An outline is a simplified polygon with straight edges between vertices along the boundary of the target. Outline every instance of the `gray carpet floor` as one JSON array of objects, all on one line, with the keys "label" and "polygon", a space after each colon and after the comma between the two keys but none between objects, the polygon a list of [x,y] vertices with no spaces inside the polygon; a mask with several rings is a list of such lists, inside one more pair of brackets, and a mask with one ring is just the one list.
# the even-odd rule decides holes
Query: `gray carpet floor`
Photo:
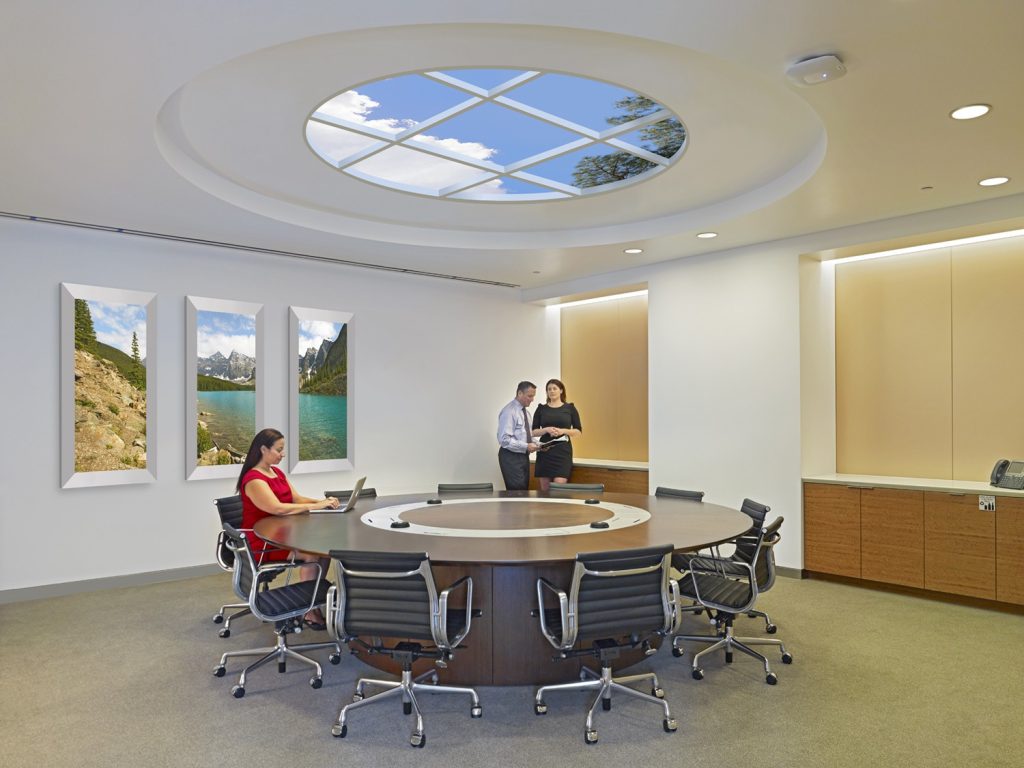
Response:
[{"label": "gray carpet floor", "polygon": [[[656,671],[680,728],[674,735],[662,732],[660,708],[632,699],[616,699],[612,712],[598,712],[599,744],[585,747],[581,739],[590,693],[550,694],[548,716],[534,716],[532,688],[481,687],[483,719],[470,719],[467,699],[453,696],[422,696],[429,744],[413,750],[407,742],[412,723],[395,703],[353,712],[347,739],[333,739],[329,730],[341,702],[349,701],[355,680],[362,674],[378,674],[347,653],[338,667],[324,663],[324,688],[311,690],[308,670],[293,665],[282,675],[270,664],[249,677],[245,699],[235,700],[229,692],[241,663],[230,664],[225,679],[210,674],[222,651],[269,644],[270,631],[250,617],[236,621],[230,639],[220,639],[209,617],[220,603],[232,598],[227,574],[211,577],[0,606],[0,764],[7,766],[376,766],[574,766],[578,765],[795,766],[1024,766],[1024,617],[824,582],[781,578],[758,605],[769,612],[796,661],[787,667],[770,654],[779,685],[766,686],[760,664],[739,654],[730,666],[719,656],[704,663],[705,680],[691,680],[688,655],[676,660],[665,648],[636,668]],[[758,634],[761,623],[742,618],[740,634]],[[703,633],[708,624],[689,617],[686,629]],[[306,632],[296,639],[307,642],[327,635]]]}]

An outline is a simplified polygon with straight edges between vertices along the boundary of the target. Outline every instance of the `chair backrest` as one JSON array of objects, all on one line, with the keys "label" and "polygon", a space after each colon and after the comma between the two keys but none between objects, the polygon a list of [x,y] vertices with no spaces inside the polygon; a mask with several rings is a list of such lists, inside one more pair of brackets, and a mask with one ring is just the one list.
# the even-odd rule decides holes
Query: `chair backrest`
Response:
[{"label": "chair backrest", "polygon": [[754,574],[759,592],[765,592],[773,586],[776,573],[773,549],[781,538],[779,530],[784,520],[783,516],[779,516],[756,535],[745,534],[736,540],[736,550],[732,558],[754,565]]},{"label": "chair backrest", "polygon": [[671,628],[672,612],[669,585],[672,545],[577,555],[569,597],[569,614],[576,616],[576,639],[616,638],[624,636],[666,632]]},{"label": "chair backrest", "polygon": [[256,567],[247,533],[239,530],[229,523],[223,523],[225,545],[232,551],[234,557],[233,580],[233,588],[239,597],[249,602],[252,587],[256,574]]},{"label": "chair backrest", "polygon": [[[330,490],[324,491],[324,496],[327,497],[333,496],[343,502],[347,501],[351,495],[353,489],[345,490]],[[364,487],[359,492],[358,498],[376,498],[377,494],[376,489],[372,487],[368,488]]]},{"label": "chair backrest", "polygon": [[586,492],[603,493],[605,487],[603,483],[551,483],[549,487],[549,491]]},{"label": "chair backrest", "polygon": [[[217,498],[214,501],[223,528],[225,524],[240,528],[242,524],[242,501],[240,493],[232,496]],[[222,534],[218,536],[217,554],[217,561],[222,569],[229,571],[234,567],[235,557],[234,551],[228,546],[226,537]]]},{"label": "chair backrest", "polygon": [[493,483],[487,482],[485,483],[438,483],[437,490],[438,494],[456,492],[484,492],[489,493],[493,492]]},{"label": "chair backrest", "polygon": [[656,488],[655,497],[668,497],[677,498],[702,502],[705,493],[702,491],[696,491],[659,486]]},{"label": "chair backrest", "polygon": [[432,626],[432,617],[438,609],[438,597],[428,555],[424,553],[363,552],[331,549],[330,556],[336,563],[338,600],[336,614],[329,617],[339,638],[362,636],[400,637],[415,640],[437,641]]},{"label": "chair backrest", "polygon": [[770,512],[770,507],[759,503],[745,497],[741,506],[740,511],[749,516],[754,522],[752,529],[760,529],[764,527],[764,523],[768,513]]}]

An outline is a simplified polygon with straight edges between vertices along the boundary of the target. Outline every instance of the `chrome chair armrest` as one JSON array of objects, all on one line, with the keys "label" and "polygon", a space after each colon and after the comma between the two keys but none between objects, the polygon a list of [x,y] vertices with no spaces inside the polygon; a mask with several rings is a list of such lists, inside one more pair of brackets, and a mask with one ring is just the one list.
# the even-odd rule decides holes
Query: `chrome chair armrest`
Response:
[{"label": "chrome chair armrest", "polygon": [[681,617],[682,613],[679,609],[679,604],[681,600],[681,595],[679,585],[677,580],[673,578],[669,578],[670,616],[670,622],[669,633],[673,635],[677,633],[681,624]]},{"label": "chrome chair armrest", "polygon": [[325,604],[325,621],[328,633],[332,640],[339,641],[346,641],[339,629],[337,622],[340,616],[337,603],[338,599],[338,586],[332,585],[327,592]]},{"label": "chrome chair armrest", "polygon": [[[473,582],[471,576],[463,576],[441,592],[438,601],[438,614],[435,618],[436,624],[439,634],[435,639],[439,646],[449,650],[458,645],[466,636],[470,629],[472,613]],[[447,627],[448,603],[450,594],[455,590],[461,589],[464,585],[466,589],[466,622],[462,631],[454,638],[449,637]],[[444,646],[440,641],[443,640]]]},{"label": "chrome chair armrest", "polygon": [[[558,649],[571,648],[575,641],[575,625],[570,626],[569,607],[569,600],[566,593],[541,576],[537,581],[538,610],[542,632],[551,644]],[[556,637],[547,624],[544,606],[544,589],[548,590],[556,596],[559,602],[559,609],[562,626],[562,633],[561,637]]]},{"label": "chrome chair armrest", "polygon": [[219,567],[224,571],[229,572],[233,570],[233,566],[226,563],[224,556],[224,550],[228,549],[234,552],[226,543],[226,532],[222,530],[218,533],[216,548],[216,561]]}]

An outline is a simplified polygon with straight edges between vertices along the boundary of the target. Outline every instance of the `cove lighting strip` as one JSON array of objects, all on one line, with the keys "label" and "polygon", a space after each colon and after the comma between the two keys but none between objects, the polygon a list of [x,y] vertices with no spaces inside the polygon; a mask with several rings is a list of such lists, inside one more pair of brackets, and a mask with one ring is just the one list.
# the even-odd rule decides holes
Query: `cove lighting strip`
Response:
[{"label": "cove lighting strip", "polygon": [[621,299],[639,296],[645,296],[649,293],[647,289],[635,291],[574,301],[553,305],[560,310],[569,307]]},{"label": "cove lighting strip", "polygon": [[907,254],[927,251],[954,246],[971,244],[1015,237],[1024,236],[1024,228],[1005,232],[982,235],[935,243],[889,250],[873,253],[835,259],[823,262],[823,264],[832,265]]}]

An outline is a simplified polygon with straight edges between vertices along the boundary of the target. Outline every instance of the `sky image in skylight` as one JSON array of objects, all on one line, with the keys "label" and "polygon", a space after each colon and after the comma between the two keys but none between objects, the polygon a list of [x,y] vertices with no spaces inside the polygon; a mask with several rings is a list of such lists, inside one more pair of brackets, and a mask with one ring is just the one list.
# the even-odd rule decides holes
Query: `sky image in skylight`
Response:
[{"label": "sky image in skylight", "polygon": [[[516,201],[573,197],[608,184],[647,177],[665,168],[669,163],[653,163],[624,148],[601,142],[595,137],[613,126],[665,111],[660,103],[624,87],[570,75],[511,69],[453,69],[395,76],[352,88],[318,105],[307,122],[306,139],[313,150],[330,165],[360,179],[407,192],[442,198]],[[647,126],[623,136],[633,146],[676,160],[686,138],[681,120],[670,112],[671,120],[661,120],[656,131]],[[483,89],[475,93],[446,80],[450,77]],[[493,90],[518,77],[521,82],[497,93]],[[530,175],[529,180],[512,177],[518,170]]]}]

